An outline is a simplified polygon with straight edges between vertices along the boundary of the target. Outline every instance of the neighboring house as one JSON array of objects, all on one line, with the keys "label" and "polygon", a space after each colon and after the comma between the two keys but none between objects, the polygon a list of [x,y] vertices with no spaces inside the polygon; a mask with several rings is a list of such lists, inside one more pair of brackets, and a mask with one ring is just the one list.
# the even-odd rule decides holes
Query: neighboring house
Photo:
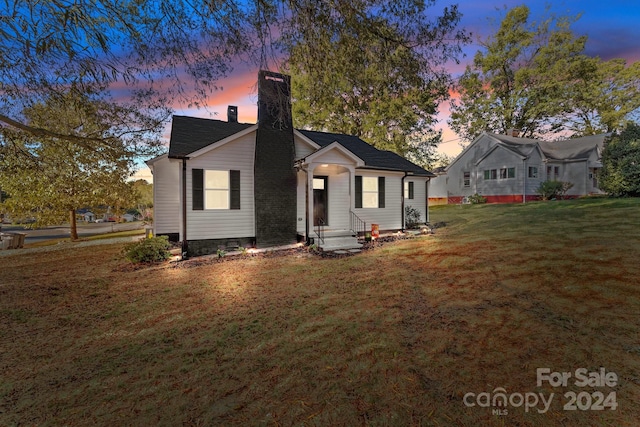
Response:
[{"label": "neighboring house", "polygon": [[489,203],[505,203],[522,202],[538,199],[537,189],[542,181],[553,180],[569,182],[574,185],[565,195],[572,197],[603,193],[598,186],[597,177],[602,166],[601,158],[604,142],[608,135],[597,135],[553,142],[488,133],[484,133],[462,151],[450,165],[446,167],[446,174],[433,179],[431,186],[446,191],[449,204],[464,203],[466,197],[476,194],[484,196]]},{"label": "neighboring house", "polygon": [[448,195],[446,185],[446,167],[437,167],[431,171],[437,176],[430,179],[429,184],[429,195],[428,200],[429,206],[442,205],[448,204]]},{"label": "neighboring house", "polygon": [[83,221],[88,222],[93,222],[96,218],[95,214],[86,208],[82,209],[78,209],[76,212],[76,218]]},{"label": "neighboring house", "polygon": [[290,244],[301,241],[322,243],[318,236],[333,231],[345,231],[352,235],[376,223],[382,231],[404,229],[404,206],[412,206],[422,212],[422,222],[428,221],[427,186],[431,173],[392,152],[378,150],[355,136],[292,129],[289,77],[261,70],[258,85],[258,124],[237,123],[237,107],[229,107],[227,121],[178,116],[173,117],[169,152],[147,162],[154,176],[154,235],[167,235],[173,240],[182,242],[184,251],[191,255],[214,253],[220,248],[245,247],[266,247]]}]

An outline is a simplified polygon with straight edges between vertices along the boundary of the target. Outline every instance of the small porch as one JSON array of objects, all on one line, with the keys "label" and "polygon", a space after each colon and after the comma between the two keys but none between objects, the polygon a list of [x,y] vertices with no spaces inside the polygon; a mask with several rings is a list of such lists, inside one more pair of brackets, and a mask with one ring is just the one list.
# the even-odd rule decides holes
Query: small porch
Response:
[{"label": "small porch", "polygon": [[298,233],[302,235],[308,243],[313,243],[323,250],[328,251],[359,248],[358,235],[364,235],[366,224],[353,212],[354,204],[355,172],[356,168],[365,165],[362,160],[337,143],[333,143],[298,161],[296,165],[298,172]]}]

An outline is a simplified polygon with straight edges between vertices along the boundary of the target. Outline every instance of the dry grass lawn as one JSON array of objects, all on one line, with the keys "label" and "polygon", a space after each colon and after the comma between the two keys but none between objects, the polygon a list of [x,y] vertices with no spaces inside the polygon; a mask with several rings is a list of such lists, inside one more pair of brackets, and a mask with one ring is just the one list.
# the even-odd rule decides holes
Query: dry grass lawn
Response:
[{"label": "dry grass lawn", "polygon": [[[599,199],[514,205],[450,206],[432,209],[432,222],[447,222],[435,235],[391,243],[350,258],[328,259],[303,254],[266,258],[246,258],[205,263],[164,264],[133,270],[120,255],[121,245],[0,257],[0,426],[166,425],[333,425],[514,426],[636,425],[640,419],[640,200]],[[524,406],[480,407],[475,399],[484,391],[492,396],[501,388],[518,403],[517,393],[553,396],[548,412],[539,413],[543,403],[526,411]],[[567,393],[581,394],[583,408],[599,392],[616,394],[617,409],[566,411]],[[573,375],[578,368],[616,373],[615,386],[577,387]],[[573,373],[566,386],[536,385],[536,367]],[[499,416],[491,411],[507,409]]]}]

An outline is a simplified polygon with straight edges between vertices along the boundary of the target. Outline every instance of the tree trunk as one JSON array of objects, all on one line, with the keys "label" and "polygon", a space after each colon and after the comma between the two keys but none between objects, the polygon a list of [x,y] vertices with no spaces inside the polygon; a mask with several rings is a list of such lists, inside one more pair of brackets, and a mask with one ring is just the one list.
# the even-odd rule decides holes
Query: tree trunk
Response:
[{"label": "tree trunk", "polygon": [[71,209],[69,212],[70,232],[70,237],[71,241],[79,240],[78,239],[78,234],[77,229],[76,218],[75,209]]}]

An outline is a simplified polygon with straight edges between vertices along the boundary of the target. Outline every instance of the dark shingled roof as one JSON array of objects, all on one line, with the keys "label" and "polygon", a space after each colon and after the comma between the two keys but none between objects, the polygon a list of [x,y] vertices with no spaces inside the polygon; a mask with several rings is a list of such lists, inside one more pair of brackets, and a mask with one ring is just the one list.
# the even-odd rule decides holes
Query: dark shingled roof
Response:
[{"label": "dark shingled roof", "polygon": [[[173,116],[170,145],[168,156],[172,158],[186,157],[192,153],[253,126],[253,124],[246,124],[183,116]],[[436,176],[393,152],[379,150],[355,136],[331,133],[300,130],[301,133],[322,147],[329,145],[336,141],[364,161],[367,168],[381,169],[408,172],[418,175],[431,177]]]},{"label": "dark shingled roof", "polygon": [[422,168],[393,152],[379,150],[362,140],[356,136],[322,132],[300,130],[301,133],[322,147],[329,145],[334,142],[337,142],[363,160],[368,168],[392,170],[411,172],[416,175],[429,176],[433,178],[434,174]]},{"label": "dark shingled roof", "polygon": [[216,120],[190,117],[186,116],[173,116],[170,144],[168,156],[171,158],[179,158],[184,157],[211,144],[224,139],[246,129],[255,125]]}]

